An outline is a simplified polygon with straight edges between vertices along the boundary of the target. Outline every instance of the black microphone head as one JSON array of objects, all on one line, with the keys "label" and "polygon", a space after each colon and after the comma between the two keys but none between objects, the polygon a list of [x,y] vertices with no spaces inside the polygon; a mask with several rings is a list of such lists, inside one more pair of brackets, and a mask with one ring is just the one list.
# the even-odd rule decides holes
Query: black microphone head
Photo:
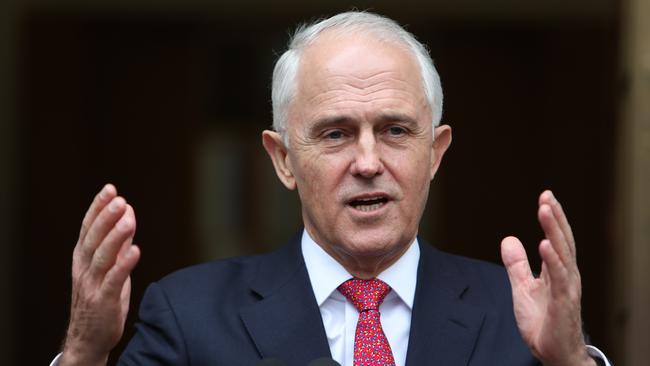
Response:
[{"label": "black microphone head", "polygon": [[312,361],[306,366],[341,366],[339,363],[332,359],[327,357],[323,357]]},{"label": "black microphone head", "polygon": [[277,359],[271,358],[266,358],[261,360],[255,365],[258,366],[286,366],[286,363]]}]

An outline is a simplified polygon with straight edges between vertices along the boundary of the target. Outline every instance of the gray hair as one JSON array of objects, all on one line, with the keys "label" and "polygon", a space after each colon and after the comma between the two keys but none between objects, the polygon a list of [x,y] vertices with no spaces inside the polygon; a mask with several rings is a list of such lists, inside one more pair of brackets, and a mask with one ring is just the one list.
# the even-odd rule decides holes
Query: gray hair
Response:
[{"label": "gray hair", "polygon": [[331,29],[352,34],[360,32],[368,32],[382,41],[395,42],[404,46],[413,53],[420,68],[424,92],[432,112],[432,127],[438,126],[442,116],[443,94],[439,76],[426,47],[416,39],[414,35],[407,31],[396,22],[386,17],[369,12],[349,11],[309,24],[304,24],[299,27],[289,41],[288,49],[281,56],[275,64],[272,79],[273,128],[283,136],[286,144],[287,140],[286,133],[290,103],[294,98],[297,87],[297,76],[302,51],[312,44],[323,31]]}]

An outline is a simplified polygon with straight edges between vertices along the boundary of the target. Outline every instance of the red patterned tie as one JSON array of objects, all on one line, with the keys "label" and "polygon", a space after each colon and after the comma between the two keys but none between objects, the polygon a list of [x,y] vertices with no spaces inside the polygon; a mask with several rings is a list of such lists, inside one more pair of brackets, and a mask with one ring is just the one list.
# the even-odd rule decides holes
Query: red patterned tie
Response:
[{"label": "red patterned tie", "polygon": [[360,312],[355,335],[354,350],[354,366],[394,366],[395,364],[392,352],[389,344],[381,326],[379,308],[385,297],[391,289],[387,284],[377,279],[367,280],[355,279],[351,279],[339,286],[338,290],[352,302]]}]

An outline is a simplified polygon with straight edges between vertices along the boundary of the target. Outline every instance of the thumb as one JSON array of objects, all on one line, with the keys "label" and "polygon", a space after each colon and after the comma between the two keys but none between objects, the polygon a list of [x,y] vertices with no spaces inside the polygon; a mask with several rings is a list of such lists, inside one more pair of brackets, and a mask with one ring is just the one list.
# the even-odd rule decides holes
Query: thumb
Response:
[{"label": "thumb", "polygon": [[503,239],[501,243],[501,254],[502,260],[505,266],[513,288],[532,278],[532,274],[525,250],[520,240],[515,237],[510,236]]}]

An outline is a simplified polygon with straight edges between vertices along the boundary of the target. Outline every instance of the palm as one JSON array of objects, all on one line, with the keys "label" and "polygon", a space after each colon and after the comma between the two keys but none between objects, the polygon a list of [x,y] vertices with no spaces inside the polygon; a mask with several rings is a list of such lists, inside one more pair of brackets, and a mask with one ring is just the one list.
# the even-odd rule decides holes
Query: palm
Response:
[{"label": "palm", "polygon": [[114,186],[107,185],[96,197],[90,207],[82,224],[79,240],[74,250],[72,269],[72,299],[70,321],[60,365],[75,364],[93,365],[105,363],[110,351],[118,342],[122,335],[129,307],[131,287],[130,272],[135,267],[140,255],[139,248],[131,243],[135,232],[135,215],[132,207],[122,198],[117,196]]},{"label": "palm", "polygon": [[533,349],[545,348],[539,343],[542,343],[541,335],[549,332],[545,329],[548,325],[546,315],[548,311],[549,293],[548,285],[542,277],[530,279],[520,286],[513,288],[513,302],[515,315],[520,332],[526,343],[533,346]]},{"label": "palm", "polygon": [[131,280],[129,275],[126,280],[121,292],[120,297],[120,307],[119,322],[117,323],[118,329],[118,335],[116,340],[114,344],[117,344],[124,330],[124,326],[129,309],[131,288]]},{"label": "palm", "polygon": [[540,208],[537,216],[547,237],[538,245],[543,262],[541,275],[536,279],[532,274],[524,248],[520,241],[514,237],[506,237],[502,243],[502,257],[511,281],[514,311],[520,334],[535,356],[546,364],[561,365],[575,364],[584,354],[584,345],[581,326],[580,303],[581,293],[580,278],[575,259],[575,248],[571,231],[560,205],[550,193],[544,192],[540,198]]}]

